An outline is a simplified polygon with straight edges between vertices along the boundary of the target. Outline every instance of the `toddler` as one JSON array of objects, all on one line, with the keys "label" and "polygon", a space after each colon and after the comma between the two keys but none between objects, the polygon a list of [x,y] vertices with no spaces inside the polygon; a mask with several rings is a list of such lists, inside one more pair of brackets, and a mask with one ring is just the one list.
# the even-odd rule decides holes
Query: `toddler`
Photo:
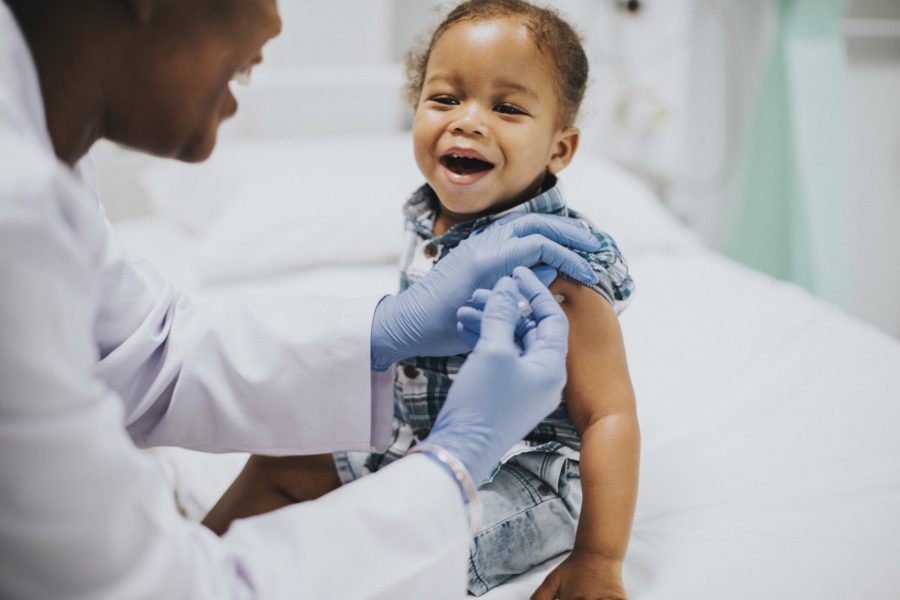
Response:
[{"label": "toddler", "polygon": [[[587,83],[587,60],[576,32],[554,12],[519,0],[471,0],[456,6],[436,29],[427,47],[408,60],[409,96],[415,112],[413,131],[415,159],[426,181],[405,203],[407,238],[402,258],[401,290],[414,284],[458,243],[502,216],[535,212],[582,218],[567,206],[556,177],[575,156],[580,134],[574,123]],[[603,247],[596,253],[580,253],[592,263],[600,281],[590,288],[560,276],[550,287],[559,296],[570,323],[568,382],[560,406],[508,454],[479,489],[483,514],[482,530],[476,534],[469,564],[469,592],[478,595],[554,556],[572,551],[536,591],[535,598],[626,598],[620,574],[631,528],[637,485],[639,434],[635,405],[616,313],[626,306],[633,286],[619,249],[607,234],[594,230]],[[428,435],[453,379],[466,357],[462,355],[448,358],[418,357],[395,366],[395,432],[393,446],[384,454],[349,453],[323,457],[251,458],[241,489],[227,494],[206,520],[214,530],[224,531],[231,519],[271,509],[285,503],[311,499],[391,463]],[[265,501],[258,492],[267,485],[276,495]],[[244,498],[252,488],[255,500]]]}]

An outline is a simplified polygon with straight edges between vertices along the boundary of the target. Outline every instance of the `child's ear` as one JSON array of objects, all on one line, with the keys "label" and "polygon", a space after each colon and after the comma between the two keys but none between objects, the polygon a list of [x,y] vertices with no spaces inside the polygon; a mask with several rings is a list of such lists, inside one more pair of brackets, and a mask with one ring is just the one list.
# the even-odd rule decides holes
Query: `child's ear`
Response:
[{"label": "child's ear", "polygon": [[580,130],[575,127],[567,127],[559,130],[555,135],[553,152],[550,157],[547,167],[550,172],[555,175],[564,169],[571,161],[574,156],[579,144],[580,136]]}]

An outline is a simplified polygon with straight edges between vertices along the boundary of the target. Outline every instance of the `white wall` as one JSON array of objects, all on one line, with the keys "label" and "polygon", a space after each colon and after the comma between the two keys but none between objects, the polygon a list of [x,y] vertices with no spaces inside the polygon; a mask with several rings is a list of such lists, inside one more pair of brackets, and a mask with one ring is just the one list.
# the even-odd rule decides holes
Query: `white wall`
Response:
[{"label": "white wall", "polygon": [[850,199],[851,308],[859,316],[900,337],[900,0],[856,0],[850,4],[848,30],[849,192]]}]

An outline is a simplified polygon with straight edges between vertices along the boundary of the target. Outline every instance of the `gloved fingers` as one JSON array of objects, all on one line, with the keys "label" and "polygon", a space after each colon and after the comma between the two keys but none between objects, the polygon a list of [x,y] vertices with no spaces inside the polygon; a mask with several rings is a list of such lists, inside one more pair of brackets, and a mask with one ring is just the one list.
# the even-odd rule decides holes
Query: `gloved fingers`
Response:
[{"label": "gloved fingers", "polygon": [[534,342],[538,339],[538,330],[536,326],[532,326],[527,329],[524,334],[519,336],[522,344],[523,354],[529,352],[533,346]]},{"label": "gloved fingers", "polygon": [[480,288],[474,291],[467,304],[472,307],[483,310],[491,293],[491,290]]},{"label": "gloved fingers", "polygon": [[[457,311],[458,324],[457,329],[459,334],[470,348],[474,348],[481,334],[481,324],[484,313],[482,307],[464,306]],[[527,300],[521,295],[518,303],[519,311],[515,326],[515,339],[521,341],[523,347],[527,339],[533,339],[536,335],[536,323],[529,308],[527,314],[521,310],[521,304]]]},{"label": "gloved fingers", "polygon": [[568,321],[559,303],[553,295],[533,273],[527,268],[518,267],[512,272],[518,289],[529,303],[536,325],[536,336],[527,339],[523,337],[526,353],[537,351],[562,351],[564,356],[567,349],[568,337]]},{"label": "gloved fingers", "polygon": [[601,249],[601,244],[591,232],[584,222],[574,218],[552,215],[531,213],[507,215],[496,221],[497,225],[509,225],[516,236],[524,237],[536,234],[541,235],[560,244],[585,251],[597,251]]},{"label": "gloved fingers", "polygon": [[539,265],[532,268],[532,270],[544,285],[548,287],[558,276],[558,271],[552,267],[545,265]]},{"label": "gloved fingers", "polygon": [[541,264],[549,266],[586,285],[592,285],[598,282],[598,277],[587,261],[567,248],[540,235],[535,234],[512,241],[505,246],[503,250],[511,261],[518,266],[531,266]]},{"label": "gloved fingers", "polygon": [[458,334],[466,344],[470,350],[474,348],[480,338],[480,322],[478,331],[467,329],[462,322],[457,322],[457,330]]},{"label": "gloved fingers", "polygon": [[522,296],[531,306],[536,318],[540,318],[547,315],[556,314],[559,310],[560,301],[549,289],[532,270],[524,267],[515,267],[512,275]]},{"label": "gloved fingers", "polygon": [[519,301],[520,295],[516,282],[510,277],[505,276],[500,279],[495,286],[492,293],[487,302],[481,320],[479,346],[505,349],[514,347],[514,336],[519,315]]},{"label": "gloved fingers", "polygon": [[482,309],[468,306],[463,306],[457,312],[457,318],[458,322],[457,329],[459,333],[470,347],[473,348],[479,339],[481,331],[481,322],[483,317],[483,313]]},{"label": "gloved fingers", "polygon": [[481,323],[483,316],[483,310],[476,307],[464,306],[457,310],[457,318],[458,322],[471,331],[476,333],[480,333]]}]

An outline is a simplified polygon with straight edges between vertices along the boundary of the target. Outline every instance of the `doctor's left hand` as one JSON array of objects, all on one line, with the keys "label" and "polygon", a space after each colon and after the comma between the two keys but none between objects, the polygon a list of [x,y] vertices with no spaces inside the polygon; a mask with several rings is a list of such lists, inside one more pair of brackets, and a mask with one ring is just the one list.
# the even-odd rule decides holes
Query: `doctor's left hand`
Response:
[{"label": "doctor's left hand", "polygon": [[548,266],[586,284],[596,283],[597,276],[586,261],[565,246],[585,251],[597,251],[600,245],[596,238],[577,220],[553,215],[529,214],[515,218],[504,218],[464,240],[433,268],[422,280],[396,296],[386,296],[377,306],[373,320],[371,340],[371,363],[374,370],[385,370],[391,363],[413,356],[447,356],[467,352],[471,348],[457,332],[457,312],[478,289],[492,289],[501,277],[511,275],[516,267]]}]

